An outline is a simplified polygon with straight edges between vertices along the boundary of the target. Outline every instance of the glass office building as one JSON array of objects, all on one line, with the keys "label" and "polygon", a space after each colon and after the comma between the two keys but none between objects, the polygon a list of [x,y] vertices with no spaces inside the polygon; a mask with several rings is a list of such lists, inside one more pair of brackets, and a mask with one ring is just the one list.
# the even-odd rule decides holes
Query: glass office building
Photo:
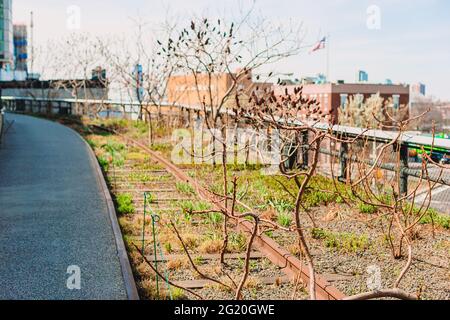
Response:
[{"label": "glass office building", "polygon": [[14,25],[13,29],[14,39],[14,43],[15,71],[22,71],[27,72],[28,53],[27,30],[27,26],[22,24],[17,24],[19,25]]},{"label": "glass office building", "polygon": [[2,69],[9,71],[12,69],[13,61],[14,57],[13,38],[12,8],[12,0],[0,0],[0,65]]}]

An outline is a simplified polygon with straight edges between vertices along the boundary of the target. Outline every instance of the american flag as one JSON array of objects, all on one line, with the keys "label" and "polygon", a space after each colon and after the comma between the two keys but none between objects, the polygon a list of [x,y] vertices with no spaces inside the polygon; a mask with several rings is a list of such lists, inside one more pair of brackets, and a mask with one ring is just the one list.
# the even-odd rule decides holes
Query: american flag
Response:
[{"label": "american flag", "polygon": [[325,49],[327,38],[325,37],[319,41],[310,51],[310,53],[312,53],[319,50],[324,49]]}]

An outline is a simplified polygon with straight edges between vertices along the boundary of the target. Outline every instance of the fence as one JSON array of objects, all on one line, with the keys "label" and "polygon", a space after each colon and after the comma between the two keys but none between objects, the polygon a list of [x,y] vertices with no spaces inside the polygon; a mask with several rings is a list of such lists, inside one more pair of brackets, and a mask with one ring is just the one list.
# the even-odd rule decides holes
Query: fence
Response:
[{"label": "fence", "polygon": [[[387,144],[396,141],[394,148],[399,150],[401,167],[399,171],[400,179],[400,190],[402,194],[406,194],[411,184],[421,178],[422,170],[410,160],[409,149],[423,148],[429,151],[431,155],[440,154],[450,155],[450,139],[444,139],[421,136],[405,133],[399,136],[398,132],[375,130],[367,130],[363,128],[358,128],[322,123],[313,124],[317,129],[330,132],[341,137],[356,138],[375,144]],[[105,100],[59,99],[39,99],[16,97],[3,97],[3,103],[7,110],[14,112],[34,112],[60,114],[75,114],[80,105],[89,106],[109,112],[116,112],[120,110],[123,117],[127,117],[127,113],[134,113],[140,104],[136,102],[128,102]],[[434,193],[436,203],[431,205],[445,212],[450,213],[450,170],[446,169],[443,173],[435,166],[431,165],[426,179],[441,185]],[[375,165],[375,160],[363,160],[357,155],[349,154],[348,147],[344,142],[336,148],[320,149],[321,153],[339,161],[339,174],[342,178],[346,177],[349,162],[361,162],[370,165]],[[165,104],[166,113],[175,112],[188,112],[190,117],[191,113],[201,114],[200,108],[196,107]],[[392,172],[396,171],[396,159],[387,159],[382,163],[376,163],[377,168]],[[308,153],[307,148],[302,147],[303,153],[290,161],[292,165],[300,162],[308,164]],[[305,134],[303,141],[307,145],[308,138]]]},{"label": "fence", "polygon": [[86,115],[88,116],[99,115],[104,118],[116,118],[137,119],[140,107],[147,107],[152,113],[156,114],[157,110],[166,114],[175,113],[177,110],[194,111],[200,112],[200,108],[188,107],[180,105],[162,103],[157,106],[150,104],[141,103],[133,101],[128,102],[124,101],[84,99],[66,99],[18,97],[6,96],[2,98],[4,106],[11,112],[22,112],[67,115]]},{"label": "fence", "polygon": [[36,113],[49,114],[68,115],[72,114],[72,106],[73,102],[67,100],[49,99],[31,98],[9,97],[2,97],[2,103],[6,110],[11,112],[24,113]]},{"label": "fence", "polygon": [[2,143],[3,134],[4,126],[4,116],[3,112],[1,108],[1,105],[0,108],[0,146]]}]

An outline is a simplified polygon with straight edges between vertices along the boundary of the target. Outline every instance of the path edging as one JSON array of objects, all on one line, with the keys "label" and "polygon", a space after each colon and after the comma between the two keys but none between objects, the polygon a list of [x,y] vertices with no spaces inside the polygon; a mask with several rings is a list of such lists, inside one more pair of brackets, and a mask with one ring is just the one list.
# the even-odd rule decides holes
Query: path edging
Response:
[{"label": "path edging", "polygon": [[139,296],[127,252],[123,239],[122,233],[119,225],[115,208],[110,192],[108,188],[101,168],[93,151],[89,145],[77,132],[73,130],[84,142],[88,150],[91,162],[93,163],[96,173],[97,178],[105,198],[107,204],[108,216],[109,216],[115,240],[117,252],[120,264],[127,295],[129,300],[139,300]]}]

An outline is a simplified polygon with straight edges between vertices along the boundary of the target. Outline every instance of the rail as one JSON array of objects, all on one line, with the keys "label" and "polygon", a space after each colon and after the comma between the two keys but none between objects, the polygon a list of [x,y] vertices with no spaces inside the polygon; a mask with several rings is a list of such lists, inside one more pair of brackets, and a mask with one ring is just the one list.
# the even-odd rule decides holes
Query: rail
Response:
[{"label": "rail", "polygon": [[[332,125],[325,123],[315,123],[314,127],[320,130],[331,132],[336,135],[351,138],[359,138],[363,140],[386,144],[395,140],[397,145],[400,149],[400,159],[402,166],[400,170],[400,188],[403,193],[407,193],[408,187],[408,177],[420,177],[420,170],[409,168],[409,161],[408,150],[411,148],[423,148],[429,151],[442,150],[440,151],[450,156],[450,139],[435,138],[405,133],[400,134],[394,131],[374,130],[338,125]],[[111,113],[120,107],[130,113],[136,112],[134,108],[144,105],[149,105],[133,101],[100,100],[90,99],[54,99],[6,96],[2,98],[5,106],[7,110],[15,112],[43,112],[61,114],[74,114],[75,106],[80,104],[87,105],[97,105],[106,106]],[[321,149],[322,153],[339,159],[341,168],[341,177],[345,176],[345,169],[349,160],[358,162],[363,161],[372,165],[375,162],[368,160],[361,160],[354,156],[349,156],[345,144],[342,144],[339,152],[331,150]],[[198,106],[190,106],[186,105],[162,103],[158,106],[169,108],[170,110],[177,109],[191,111],[199,113],[202,112],[202,108]],[[450,186],[450,175],[430,175],[429,180],[443,185]],[[379,168],[390,171],[395,171],[395,166],[388,164],[376,164]],[[295,121],[293,124],[302,125],[301,121]],[[307,151],[304,160],[307,164]]]},{"label": "rail", "polygon": [[2,143],[3,134],[4,124],[4,115],[0,105],[0,146]]}]

